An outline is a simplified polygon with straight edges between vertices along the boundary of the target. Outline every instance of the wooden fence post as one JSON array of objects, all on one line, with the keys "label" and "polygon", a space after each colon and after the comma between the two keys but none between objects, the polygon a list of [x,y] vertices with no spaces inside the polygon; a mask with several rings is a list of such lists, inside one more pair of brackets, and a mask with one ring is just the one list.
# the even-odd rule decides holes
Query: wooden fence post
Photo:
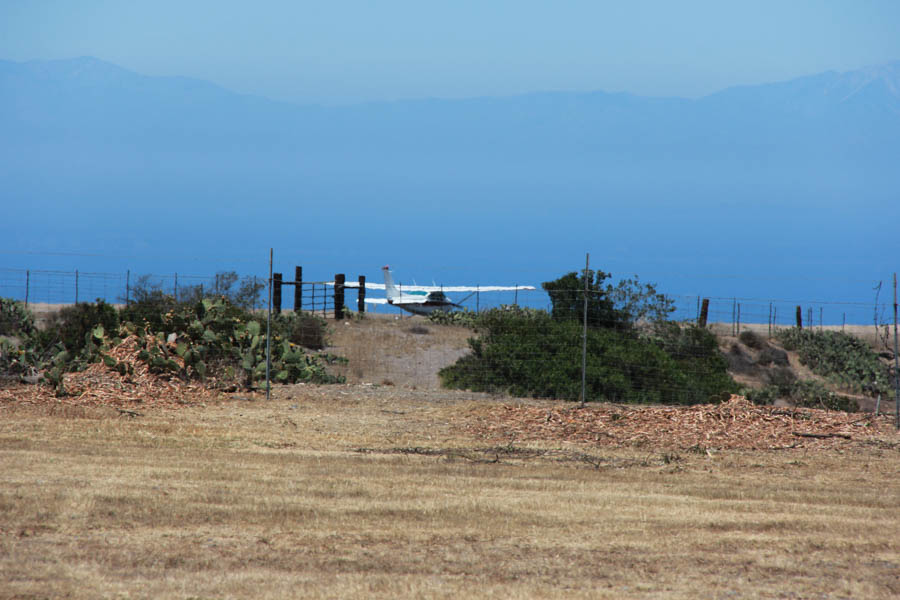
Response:
[{"label": "wooden fence post", "polygon": [[709,305],[709,299],[705,297],[702,301],[702,305],[700,313],[699,322],[699,326],[702,328],[706,328],[707,324]]},{"label": "wooden fence post", "polygon": [[272,277],[273,287],[272,294],[273,310],[274,314],[278,315],[281,313],[282,291],[282,285],[283,277],[281,273],[273,273]]},{"label": "wooden fence post", "polygon": [[796,325],[798,329],[802,329],[802,309],[800,305],[796,306]]},{"label": "wooden fence post", "polygon": [[361,315],[365,313],[365,304],[366,288],[365,286],[366,278],[363,274],[358,277],[359,288],[358,289],[358,311]]},{"label": "wooden fence post", "polygon": [[295,269],[294,292],[294,312],[297,313],[302,310],[302,266],[296,266]]},{"label": "wooden fence post", "polygon": [[335,274],[334,297],[334,320],[342,320],[343,316],[345,280],[345,274]]}]

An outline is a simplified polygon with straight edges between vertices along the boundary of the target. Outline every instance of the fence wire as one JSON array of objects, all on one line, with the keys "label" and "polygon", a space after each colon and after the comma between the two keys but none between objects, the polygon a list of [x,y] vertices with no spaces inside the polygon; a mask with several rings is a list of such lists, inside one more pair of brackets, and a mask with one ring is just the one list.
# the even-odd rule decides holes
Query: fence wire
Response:
[{"label": "fence wire", "polygon": [[[102,300],[108,303],[123,304],[134,297],[133,291],[140,282],[178,298],[196,289],[206,294],[220,292],[220,275],[166,274],[148,274],[18,269],[0,269],[0,297],[7,297],[33,304],[70,304]],[[886,301],[868,303],[833,300],[813,300],[707,297],[709,301],[708,323],[728,324],[736,335],[749,326],[757,331],[760,324],[773,328],[797,326],[796,313],[800,306],[802,326],[819,328],[853,325],[879,325],[889,322],[892,316],[892,305]],[[461,304],[465,309],[476,312],[503,305],[514,304],[547,310],[551,308],[549,297],[542,290],[532,292],[484,292],[473,294],[462,300]],[[333,288],[310,282],[302,285],[302,309],[333,314]],[[680,321],[695,321],[699,319],[703,296],[689,295],[668,295],[675,303],[671,318]],[[356,290],[348,287],[345,291],[345,305],[352,310],[357,310]],[[288,288],[284,289],[283,309],[295,309],[294,293]],[[368,305],[366,311],[400,313],[401,310]],[[267,277],[249,275],[239,279],[238,284],[250,280],[264,284]],[[265,293],[261,291],[253,305],[263,309],[266,304]]]},{"label": "fence wire", "polygon": [[[748,330],[770,339],[786,328],[847,331],[863,338],[879,351],[892,352],[887,326],[893,315],[893,304],[877,303],[669,295],[673,309],[669,317],[673,322],[699,323],[703,305],[707,300],[706,323],[717,335],[737,337]],[[702,383],[710,378],[709,352],[692,346],[689,340],[675,339],[670,353],[679,368],[674,369],[643,346],[603,338],[603,334],[593,333],[587,338],[585,399],[688,403],[699,401],[708,391]],[[441,372],[445,381],[456,377],[467,386],[490,391],[520,381],[523,394],[575,400],[581,399],[582,343],[579,320],[572,321],[574,329],[559,329],[559,319],[535,320],[515,344],[497,344],[502,352],[479,361],[460,362],[454,370]],[[63,305],[100,300],[120,305],[134,299],[136,286],[158,290],[177,299],[219,293],[226,287],[251,282],[260,286],[253,307],[263,310],[266,306],[265,277],[251,276],[225,281],[222,275],[104,273],[100,272],[0,269],[0,296],[22,300],[31,305]],[[343,369],[351,381],[393,382],[425,387],[439,386],[438,371],[472,352],[464,339],[476,334],[459,334],[448,346],[442,327],[418,319],[391,331],[369,333],[370,338],[354,343],[339,340],[334,352],[350,359]],[[282,310],[301,310],[329,318],[335,313],[335,288],[323,282],[305,282],[296,291],[284,288]],[[466,310],[480,313],[497,306],[517,305],[551,312],[552,305],[546,292],[519,292],[473,293],[461,303]],[[728,355],[729,371],[759,379],[758,355],[744,356]],[[874,395],[874,390],[886,390],[885,381],[836,383],[846,393]],[[378,318],[408,316],[396,307],[363,305]],[[353,312],[358,312],[357,290],[347,287],[343,304]],[[580,294],[583,290],[568,290],[570,294]]]}]

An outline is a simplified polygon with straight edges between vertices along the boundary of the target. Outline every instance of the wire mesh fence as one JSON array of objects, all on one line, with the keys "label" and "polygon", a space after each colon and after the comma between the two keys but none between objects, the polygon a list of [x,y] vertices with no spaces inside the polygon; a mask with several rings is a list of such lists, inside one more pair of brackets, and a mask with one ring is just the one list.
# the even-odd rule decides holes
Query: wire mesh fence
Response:
[{"label": "wire mesh fence", "polygon": [[[652,324],[590,324],[585,333],[579,319],[560,319],[542,311],[519,319],[496,318],[484,312],[475,329],[451,327],[417,318],[376,316],[332,327],[331,351],[349,360],[340,371],[350,382],[435,389],[445,387],[526,397],[630,403],[694,404],[726,399],[731,393],[750,388],[764,389],[821,407],[874,409],[881,393],[883,411],[893,402],[895,378],[887,361],[879,358],[870,370],[844,371],[815,377],[815,383],[804,383],[810,367],[799,368],[796,358],[789,358],[783,336],[766,336],[767,324],[753,328],[742,324],[742,335],[732,336],[729,322],[702,328],[672,321],[662,327]],[[797,328],[781,327],[778,332],[794,332]]]},{"label": "wire mesh fence", "polygon": [[[219,294],[225,285],[224,274],[202,275],[176,273],[164,274],[147,274],[49,270],[0,269],[0,297],[8,297],[30,304],[63,305],[100,300],[114,304],[124,304],[133,299],[136,287],[150,287],[179,299],[192,293]],[[845,328],[849,325],[880,325],[890,321],[892,307],[889,302],[850,302],[832,299],[824,300],[707,297],[696,295],[669,295],[674,308],[670,318],[680,321],[699,321],[703,299],[709,300],[707,322],[727,326],[735,336],[745,329],[758,330],[762,324],[768,333],[782,327],[793,327],[799,324],[804,327]],[[546,292],[532,291],[473,293],[459,302],[461,306],[473,312],[508,304],[550,310],[551,304]],[[285,309],[295,309],[297,300],[301,301],[303,309],[327,315],[333,314],[333,288],[321,282],[309,282],[302,285],[300,298],[294,295],[284,301]],[[239,286],[246,282],[254,283],[259,290],[252,300],[254,308],[265,308],[267,299],[265,291],[266,275],[248,275],[230,282]],[[356,290],[347,288],[345,302],[348,308],[357,309]],[[369,305],[367,311],[400,313],[399,309]]]},{"label": "wire mesh fence", "polygon": [[[415,387],[449,386],[486,391],[504,390],[519,395],[557,398],[682,404],[697,403],[731,388],[724,374],[726,367],[742,383],[786,384],[777,378],[789,376],[775,369],[783,358],[770,348],[733,345],[744,332],[755,332],[766,341],[786,329],[847,331],[864,338],[877,350],[893,352],[886,324],[893,311],[887,302],[804,301],[730,297],[668,296],[669,319],[674,323],[705,323],[701,329],[717,334],[717,339],[697,337],[690,328],[678,327],[655,333],[654,344],[642,343],[640,335],[624,335],[615,324],[590,321],[574,305],[568,316],[558,316],[556,303],[544,292],[475,293],[460,304],[476,315],[498,306],[520,307],[523,319],[480,323],[478,335],[416,320],[380,330],[374,318],[358,340],[343,335],[352,328],[336,327],[332,351],[349,359],[341,369],[350,381],[403,383]],[[229,291],[246,284],[252,291],[250,307],[260,309],[267,306],[266,278],[222,273],[208,276],[179,274],[136,276],[130,273],[0,269],[0,296],[22,300],[31,305],[63,305],[100,300],[123,305],[149,289],[183,300]],[[337,313],[335,282],[309,281],[297,286],[285,299],[285,310],[301,309],[327,318]],[[890,365],[870,379],[828,381],[831,388],[857,396],[889,395]],[[404,314],[397,307],[381,305],[372,317],[392,317]],[[356,290],[347,287],[342,301],[348,308],[356,308]],[[639,319],[629,325],[633,333],[650,326]],[[870,324],[862,327],[857,320],[860,314],[870,315]],[[560,291],[575,298],[584,293],[579,288]],[[474,345],[468,344],[469,337],[480,337]]]}]

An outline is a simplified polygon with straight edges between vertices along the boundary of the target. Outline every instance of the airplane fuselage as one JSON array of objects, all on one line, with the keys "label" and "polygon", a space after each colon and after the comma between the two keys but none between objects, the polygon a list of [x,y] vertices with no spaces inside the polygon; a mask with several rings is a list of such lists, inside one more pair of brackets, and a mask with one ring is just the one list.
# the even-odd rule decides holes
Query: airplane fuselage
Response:
[{"label": "airplane fuselage", "polygon": [[448,312],[459,307],[455,304],[447,299],[443,293],[439,292],[432,292],[427,294],[425,301],[421,301],[421,295],[403,294],[400,297],[386,300],[388,304],[397,307],[414,314],[426,316],[437,311],[444,311]]}]

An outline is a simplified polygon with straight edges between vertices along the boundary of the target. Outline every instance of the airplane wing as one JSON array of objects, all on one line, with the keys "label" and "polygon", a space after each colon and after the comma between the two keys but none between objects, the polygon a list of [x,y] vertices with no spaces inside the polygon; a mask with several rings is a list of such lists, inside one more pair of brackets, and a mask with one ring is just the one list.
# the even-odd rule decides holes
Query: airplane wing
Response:
[{"label": "airplane wing", "polygon": [[[471,292],[525,291],[534,291],[536,287],[527,285],[507,286],[495,286],[491,285],[479,286],[431,286],[409,285],[398,285],[397,287],[404,292],[413,292],[418,291],[423,292],[442,291],[446,293]],[[366,282],[365,288],[373,290],[385,290],[384,284]],[[344,287],[349,288],[357,289],[359,286],[358,280],[351,282],[345,282]],[[328,282],[327,285],[333,286],[335,282]]]},{"label": "airplane wing", "polygon": [[488,292],[507,291],[530,290],[535,290],[535,286],[528,286],[524,285],[518,286],[500,286],[487,285],[483,286],[403,286],[403,290],[416,291],[440,291],[453,293],[456,292]]},{"label": "airplane wing", "polygon": [[[394,305],[411,304],[427,303],[427,296],[403,296],[403,298],[394,301]],[[376,304],[388,304],[387,298],[373,298],[367,297],[363,300],[367,303]]]}]

